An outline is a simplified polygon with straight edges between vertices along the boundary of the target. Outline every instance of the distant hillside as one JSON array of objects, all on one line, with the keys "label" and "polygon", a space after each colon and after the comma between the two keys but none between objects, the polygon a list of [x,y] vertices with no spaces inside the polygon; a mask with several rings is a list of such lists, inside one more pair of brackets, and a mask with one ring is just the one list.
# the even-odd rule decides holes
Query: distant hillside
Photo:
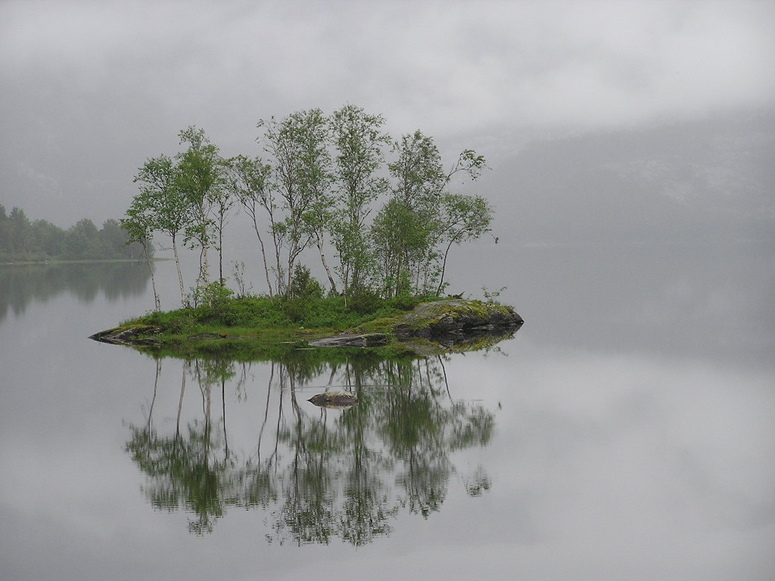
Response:
[{"label": "distant hillside", "polygon": [[509,226],[519,242],[573,242],[766,239],[775,240],[775,114],[770,112],[667,125],[645,129],[583,135],[564,139],[534,141],[515,153],[493,161],[492,179],[486,187],[511,193],[499,196],[496,215],[502,219],[516,216],[519,220]]}]

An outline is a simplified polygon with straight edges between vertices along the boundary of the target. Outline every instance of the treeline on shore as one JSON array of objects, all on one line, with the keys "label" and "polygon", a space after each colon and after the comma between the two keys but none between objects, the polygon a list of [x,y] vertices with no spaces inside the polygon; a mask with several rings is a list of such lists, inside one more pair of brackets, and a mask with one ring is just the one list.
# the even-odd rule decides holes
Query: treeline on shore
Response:
[{"label": "treeline on shore", "polygon": [[43,219],[30,220],[21,208],[13,207],[10,212],[0,203],[0,262],[36,262],[50,260],[96,260],[119,259],[139,259],[143,257],[143,249],[139,243],[128,243],[129,235],[117,220],[109,219],[99,229],[90,219],[84,218],[68,229],[63,229]]}]

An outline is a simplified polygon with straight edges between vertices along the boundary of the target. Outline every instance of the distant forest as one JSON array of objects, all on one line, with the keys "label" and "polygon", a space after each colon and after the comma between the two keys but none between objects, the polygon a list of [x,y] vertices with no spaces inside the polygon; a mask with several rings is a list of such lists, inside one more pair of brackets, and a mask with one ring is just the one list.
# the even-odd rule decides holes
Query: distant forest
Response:
[{"label": "distant forest", "polygon": [[93,260],[116,259],[139,259],[143,257],[142,248],[138,243],[127,244],[128,235],[117,220],[108,219],[99,230],[90,219],[82,219],[69,229],[64,230],[45,220],[40,219],[32,221],[27,217],[22,209],[15,207],[8,213],[4,206],[0,204],[0,262],[42,261],[47,260]]}]

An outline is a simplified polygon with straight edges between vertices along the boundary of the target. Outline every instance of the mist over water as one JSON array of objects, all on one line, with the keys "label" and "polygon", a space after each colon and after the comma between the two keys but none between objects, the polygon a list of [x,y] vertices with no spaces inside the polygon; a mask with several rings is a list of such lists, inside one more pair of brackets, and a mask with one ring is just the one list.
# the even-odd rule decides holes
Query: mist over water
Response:
[{"label": "mist over water", "polygon": [[[6,314],[0,325],[3,371],[0,434],[0,546],[4,546],[0,577],[17,579],[178,579],[235,578],[342,579],[367,569],[376,580],[415,575],[426,579],[514,578],[515,572],[529,578],[616,579],[769,579],[773,573],[775,446],[771,313],[772,255],[756,245],[598,246],[514,246],[508,262],[517,268],[502,272],[503,300],[515,306],[526,322],[515,336],[488,353],[471,353],[390,368],[376,362],[293,365],[162,361],[158,377],[156,361],[131,349],[90,342],[86,336],[148,309],[153,303],[146,274],[131,267],[105,276],[113,280],[133,279],[136,291],[117,293],[104,286],[86,296],[75,281],[46,291],[35,273],[40,298]],[[153,472],[137,458],[156,459],[179,430],[190,460],[202,457],[201,436],[208,424],[212,445],[206,472]],[[327,387],[360,389],[362,408],[323,411],[306,400]],[[164,261],[155,265],[162,292],[176,293],[174,264]],[[452,275],[465,288],[474,288],[480,278],[475,267]],[[209,490],[195,474],[216,474],[219,485]],[[150,456],[135,455],[143,441],[153,443]],[[3,279],[17,289],[29,283],[18,277]]]}]

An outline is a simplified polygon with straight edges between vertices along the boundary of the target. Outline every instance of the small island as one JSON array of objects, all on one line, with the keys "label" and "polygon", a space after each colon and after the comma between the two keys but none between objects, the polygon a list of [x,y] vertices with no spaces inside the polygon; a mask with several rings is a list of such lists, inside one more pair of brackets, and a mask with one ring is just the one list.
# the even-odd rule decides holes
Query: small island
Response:
[{"label": "small island", "polygon": [[153,354],[183,357],[209,357],[228,354],[230,358],[247,360],[282,356],[293,350],[318,348],[363,349],[378,350],[383,357],[410,354],[425,356],[447,352],[477,350],[511,337],[524,322],[512,307],[489,301],[452,298],[423,301],[420,297],[395,301],[379,301],[378,308],[368,314],[344,308],[343,301],[334,298],[313,298],[290,307],[289,303],[255,298],[230,299],[217,306],[190,307],[166,313],[154,313],[126,322],[115,328],[96,333],[89,338],[106,343],[130,346]]},{"label": "small island", "polygon": [[[419,130],[395,138],[384,131],[385,119],[354,105],[346,105],[328,115],[316,108],[259,121],[261,156],[237,155],[225,159],[203,129],[191,125],[178,134],[182,152],[149,158],[134,177],[139,189],[120,223],[131,241],[143,248],[154,293],[155,312],[91,336],[97,340],[180,357],[221,356],[239,359],[283,357],[289,349],[360,348],[424,355],[483,348],[513,334],[523,322],[513,309],[492,300],[500,293],[483,290],[485,301],[448,295],[447,266],[454,248],[490,234],[494,210],[484,196],[450,191],[476,179],[488,168],[484,156],[465,148],[446,168],[434,139]],[[231,287],[227,286],[228,250],[223,232],[238,212],[255,234],[257,274],[252,279],[263,287],[258,295],[251,292],[243,263],[235,261]],[[173,253],[182,309],[162,312],[152,265],[155,236],[162,236]],[[187,293],[179,252],[181,245],[199,254],[195,286]]]}]

